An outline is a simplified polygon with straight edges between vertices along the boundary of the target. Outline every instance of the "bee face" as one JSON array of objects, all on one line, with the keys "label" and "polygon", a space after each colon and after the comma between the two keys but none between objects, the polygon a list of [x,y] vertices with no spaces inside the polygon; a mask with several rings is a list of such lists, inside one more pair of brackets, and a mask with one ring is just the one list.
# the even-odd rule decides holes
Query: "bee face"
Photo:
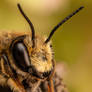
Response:
[{"label": "bee face", "polygon": [[45,39],[40,37],[36,37],[38,38],[35,38],[35,43],[36,43],[34,48],[32,50],[30,54],[31,63],[34,67],[35,65],[35,67],[37,70],[38,71],[42,73],[51,71],[52,67],[53,69],[52,61],[53,57],[52,56],[52,48],[50,46],[50,42],[47,44],[44,43]]},{"label": "bee face", "polygon": [[47,44],[43,43],[45,42],[45,38],[43,36],[43,38],[39,36],[36,36],[35,39],[35,45],[33,49],[32,47],[32,43],[31,36],[29,35],[24,36],[26,37],[21,36],[23,37],[18,37],[13,40],[10,46],[9,53],[10,60],[13,60],[11,61],[13,64],[13,68],[16,67],[17,67],[16,70],[19,69],[22,71],[29,73],[32,75],[36,76],[37,77],[44,78],[49,77],[50,74],[54,67],[53,66],[53,53],[52,49],[50,45],[51,45],[51,42],[50,42]]}]

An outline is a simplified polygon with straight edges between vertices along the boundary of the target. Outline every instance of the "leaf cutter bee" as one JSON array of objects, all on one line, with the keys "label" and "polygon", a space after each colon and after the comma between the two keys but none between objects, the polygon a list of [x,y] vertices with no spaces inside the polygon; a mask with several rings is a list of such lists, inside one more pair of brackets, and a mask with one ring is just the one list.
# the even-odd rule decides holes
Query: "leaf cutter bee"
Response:
[{"label": "leaf cutter bee", "polygon": [[26,20],[28,23],[30,27],[31,31],[31,33],[22,33],[6,32],[8,33],[0,32],[1,37],[0,35],[0,85],[4,86],[8,86],[12,90],[15,92],[42,92],[39,86],[41,82],[47,81],[48,83],[48,92],[54,92],[54,87],[53,78],[55,71],[55,61],[53,56],[53,52],[52,45],[50,41],[51,38],[56,30],[69,19],[74,15],[80,11],[82,8],[83,10],[83,6],[78,9],[68,16],[57,25],[53,28],[50,34],[47,38],[39,36],[41,35],[35,35],[35,30],[33,25],[32,23],[26,15],[22,9],[20,5],[21,4],[17,4],[18,8],[20,12]]}]

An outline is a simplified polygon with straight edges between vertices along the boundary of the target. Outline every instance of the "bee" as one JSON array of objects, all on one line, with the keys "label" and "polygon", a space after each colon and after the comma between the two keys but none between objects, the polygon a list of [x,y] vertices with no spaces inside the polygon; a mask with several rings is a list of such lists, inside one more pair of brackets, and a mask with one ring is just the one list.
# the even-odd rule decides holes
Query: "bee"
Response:
[{"label": "bee", "polygon": [[0,85],[3,86],[8,86],[14,92],[42,92],[41,88],[39,87],[42,81],[44,83],[46,80],[47,82],[48,88],[48,92],[54,92],[54,88],[53,77],[55,73],[55,62],[53,52],[52,45],[50,40],[56,30],[69,19],[74,15],[80,11],[82,8],[83,10],[83,6],[78,9],[68,16],[57,25],[53,28],[50,34],[47,38],[42,36],[38,35],[35,34],[35,30],[33,25],[29,18],[26,15],[22,9],[20,5],[21,4],[17,4],[17,6],[20,12],[26,20],[28,23],[30,27],[31,31],[31,33],[17,33],[11,32],[3,33],[5,32],[0,32]]}]

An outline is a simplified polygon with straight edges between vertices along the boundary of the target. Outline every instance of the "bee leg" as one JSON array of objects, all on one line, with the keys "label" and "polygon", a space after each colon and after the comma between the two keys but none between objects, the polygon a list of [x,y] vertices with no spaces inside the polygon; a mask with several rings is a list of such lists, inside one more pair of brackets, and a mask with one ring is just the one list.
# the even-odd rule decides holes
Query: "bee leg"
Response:
[{"label": "bee leg", "polygon": [[8,76],[0,71],[0,84],[1,86],[5,86],[7,81],[9,78]]},{"label": "bee leg", "polygon": [[5,85],[7,80],[8,80],[9,76],[5,73],[4,65],[4,61],[2,57],[0,55],[0,85],[3,86]]},{"label": "bee leg", "polygon": [[12,89],[10,90],[13,90],[13,92],[27,92],[25,91],[23,90],[25,89],[21,89],[23,88],[19,85],[17,85],[19,84],[15,82],[14,79],[13,79],[9,77],[5,74],[0,72],[0,85],[3,86],[8,86]]},{"label": "bee leg", "polygon": [[7,82],[7,84],[11,89],[12,90],[14,91],[12,92],[26,92],[23,86],[19,84],[19,82],[18,81],[13,79],[14,78],[9,78]]},{"label": "bee leg", "polygon": [[53,81],[51,78],[48,82],[48,92],[54,92],[54,88]]},{"label": "bee leg", "polygon": [[53,71],[51,75],[49,80],[48,81],[48,92],[54,92],[54,84],[53,80],[54,72],[56,71]]},{"label": "bee leg", "polygon": [[54,92],[54,88],[53,77],[55,73],[55,65],[56,65],[54,60],[52,61],[53,65],[53,71],[52,69],[51,74],[48,79],[48,92]]},{"label": "bee leg", "polygon": [[[24,88],[20,82],[15,78],[14,77],[11,73],[8,74],[8,73],[5,72],[9,69],[6,68],[10,68],[12,67],[9,66],[9,64],[8,59],[6,55],[2,55],[2,57],[0,61],[2,61],[0,62],[1,66],[0,79],[0,84],[3,84],[4,86],[8,86],[12,89],[10,90],[13,90],[13,92],[26,92]],[[6,63],[4,64],[8,64],[8,67],[5,67],[7,66],[3,64],[5,63],[1,63],[4,62]],[[12,69],[11,70],[10,72],[12,71]],[[7,70],[6,71],[6,69],[7,69]],[[10,76],[10,74],[11,74],[11,75]]]}]

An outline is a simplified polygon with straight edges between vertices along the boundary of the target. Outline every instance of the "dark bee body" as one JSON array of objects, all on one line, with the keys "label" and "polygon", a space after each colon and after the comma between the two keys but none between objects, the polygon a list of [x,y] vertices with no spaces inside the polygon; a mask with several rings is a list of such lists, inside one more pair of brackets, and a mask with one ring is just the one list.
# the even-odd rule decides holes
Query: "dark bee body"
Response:
[{"label": "dark bee body", "polygon": [[[54,92],[54,88],[56,90],[55,86],[53,82],[53,78],[55,71],[55,63],[53,55],[53,52],[50,40],[52,36],[58,27],[61,25],[74,15],[80,10],[84,7],[81,7],[77,10],[71,14],[62,21],[53,29],[48,38],[40,36],[41,35],[35,35],[35,32],[34,27],[30,20],[29,19],[25,14],[22,9],[20,5],[18,3],[18,8],[23,16],[27,21],[28,22],[31,29],[31,33],[17,32],[19,33],[11,32],[0,32],[0,68],[0,85],[4,86],[8,86],[12,90],[15,92],[40,92],[44,91],[41,89],[43,89],[41,85],[45,86],[44,85],[45,83],[47,84],[46,88],[48,88],[48,92]],[[55,91],[58,92],[58,91],[59,90]]]}]

